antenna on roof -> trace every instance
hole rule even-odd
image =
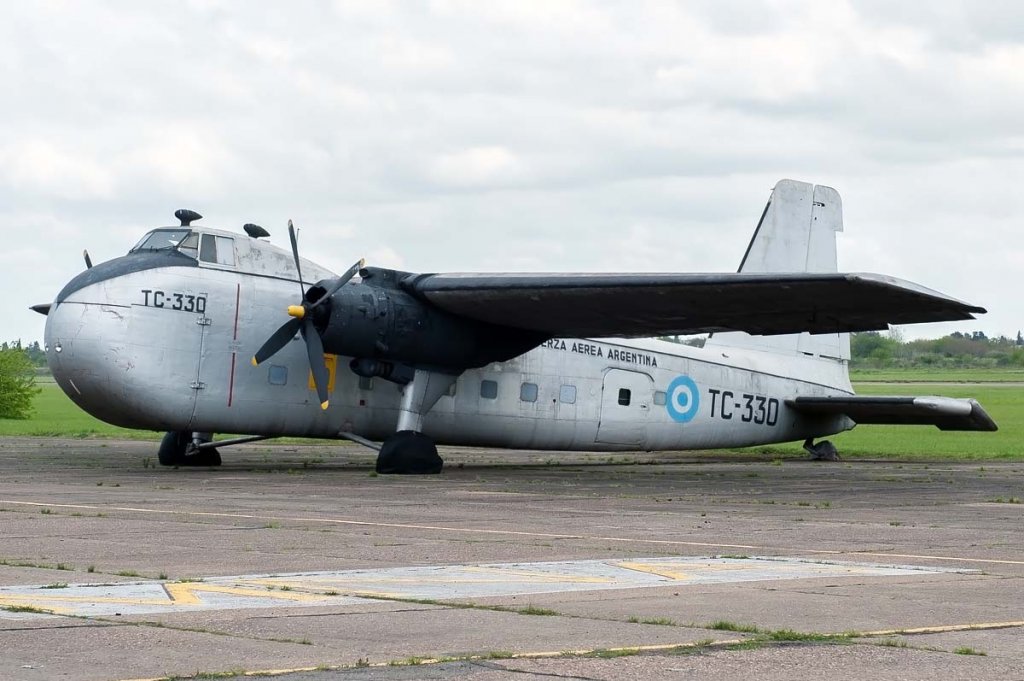
[[[196,212],[188,209],[177,209],[173,215],[181,221],[181,226],[190,226],[191,222],[197,220],[202,219],[203,216]]]
[[[252,238],[265,238],[270,236],[269,232],[261,226],[251,223],[246,223],[243,227],[244,231]]]

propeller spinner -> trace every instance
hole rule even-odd
[[[300,288],[301,304],[288,306],[287,312],[292,318],[279,327],[255,354],[252,359],[253,367],[258,365],[278,352],[299,332],[305,342],[309,362],[321,407],[325,411],[329,405],[328,385],[329,377],[324,358],[323,344],[319,333],[315,327],[311,311],[330,298],[363,267],[365,260],[361,259],[342,275],[333,281],[323,294],[314,300],[309,300],[309,291],[303,290],[301,269],[296,234],[292,221],[288,221],[289,236]]]

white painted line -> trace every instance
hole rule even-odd
[[[733,549],[754,553],[767,553],[774,551],[812,555],[839,556],[859,556],[887,559],[916,559],[946,562],[1017,565],[1024,565],[1024,560],[978,558],[967,556],[950,556],[919,554],[905,554],[855,550],[808,549],[795,547],[781,547],[645,538],[535,532],[528,531],[452,526],[364,521],[339,518],[265,515],[177,510],[137,507],[103,506],[22,501],[0,499],[0,504],[113,512],[222,518],[284,522],[333,524],[347,526],[372,527],[419,530],[463,534],[499,535],[533,537],[539,538],[612,542],[630,544],[642,544],[704,548]]]

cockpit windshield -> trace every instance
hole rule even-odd
[[[129,252],[171,250],[178,248],[179,244],[189,236],[191,230],[187,228],[168,228],[154,230],[145,235]]]

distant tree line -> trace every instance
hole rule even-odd
[[[4,342],[0,343],[0,352],[5,352],[9,350],[22,351],[34,367],[47,367],[47,362],[45,353],[37,340],[28,345],[23,346],[20,340],[16,340],[12,342]]]
[[[980,331],[969,333],[955,332],[942,338],[905,341],[897,329],[887,333],[871,332],[851,334],[851,367],[860,368],[1024,368],[1024,337],[1019,331],[1015,339],[1003,336],[992,338]]]
[[[898,328],[885,333],[873,332],[851,333],[851,368],[1024,368],[1024,335],[1019,330],[1015,338],[1003,336],[991,338],[981,331],[969,333],[955,332],[942,338],[905,341]],[[705,337],[672,336],[662,338],[668,341],[698,347],[703,347]]]

